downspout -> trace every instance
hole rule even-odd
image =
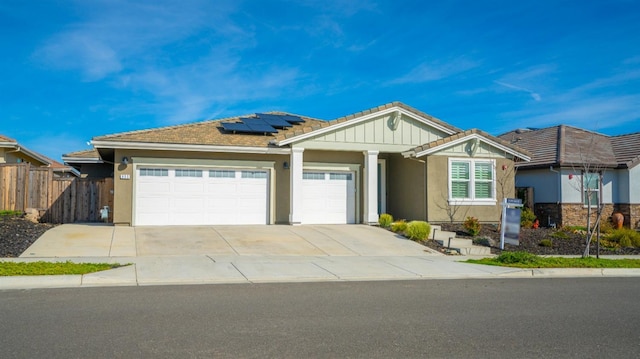
[[[423,196],[424,202],[423,200],[424,206],[423,208],[424,212],[424,220],[428,222],[428,215],[427,194],[427,170],[426,161],[417,159],[418,158],[410,157],[406,157],[409,159],[423,164],[423,175],[424,181]]]

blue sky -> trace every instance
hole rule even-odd
[[[614,135],[640,131],[640,2],[634,0],[530,1],[332,1],[328,0],[262,1],[213,0],[147,1],[26,1],[3,0],[0,4],[0,70],[0,132],[37,151],[59,160],[63,153],[91,148],[85,143],[94,136],[274,110],[285,111],[328,120],[398,100],[463,129],[478,128],[495,135],[520,127],[543,127],[566,124]]]

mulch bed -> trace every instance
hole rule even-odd
[[[552,235],[558,230],[550,228],[526,229],[521,229],[518,247],[506,244],[504,250],[500,250],[499,246],[500,238],[500,232],[495,225],[485,225],[481,227],[480,234],[476,237],[484,237],[492,239],[494,242],[491,247],[491,252],[495,254],[499,254],[504,251],[512,252],[515,251],[525,251],[533,254],[542,255],[582,255],[584,251],[586,238],[584,234],[567,232],[568,238],[554,238]],[[600,254],[605,255],[636,255],[640,254],[640,248],[622,248],[612,249],[600,247]],[[454,224],[447,223],[441,224],[442,230],[455,232],[457,237],[472,239],[473,237],[465,231],[464,227],[460,224]],[[590,255],[596,255],[596,242],[594,237],[590,247]],[[552,243],[552,247],[545,247],[540,244],[543,239],[549,239]],[[436,244],[429,244],[430,247]]]
[[[0,257],[18,257],[45,232],[55,226],[54,224],[40,223],[35,223],[20,217],[8,217],[0,216]]]

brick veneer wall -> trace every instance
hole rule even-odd
[[[615,204],[615,211],[623,214],[624,218],[624,223],[625,227],[634,228],[640,228],[640,204]]]
[[[555,223],[558,227],[563,226],[586,226],[587,209],[581,204],[536,203],[534,206],[534,211],[540,222],[540,226],[548,226],[549,218],[551,223]],[[603,220],[608,220],[613,213],[619,212],[623,214],[625,220],[624,226],[630,228],[640,228],[640,204],[605,204],[602,216]],[[596,209],[592,208],[591,218],[593,223],[597,217]]]

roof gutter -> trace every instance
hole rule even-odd
[[[124,142],[108,141],[92,140],[91,143],[95,148],[112,149],[121,149],[154,150],[177,151],[213,152],[238,153],[265,154],[290,154],[290,148],[253,147],[235,146],[198,145],[182,144],[167,144],[157,143],[135,142]]]
[[[28,149],[17,144],[13,143],[15,150],[4,152],[7,153],[16,153],[21,152],[35,159],[48,166],[52,165],[49,159],[29,150]]]

